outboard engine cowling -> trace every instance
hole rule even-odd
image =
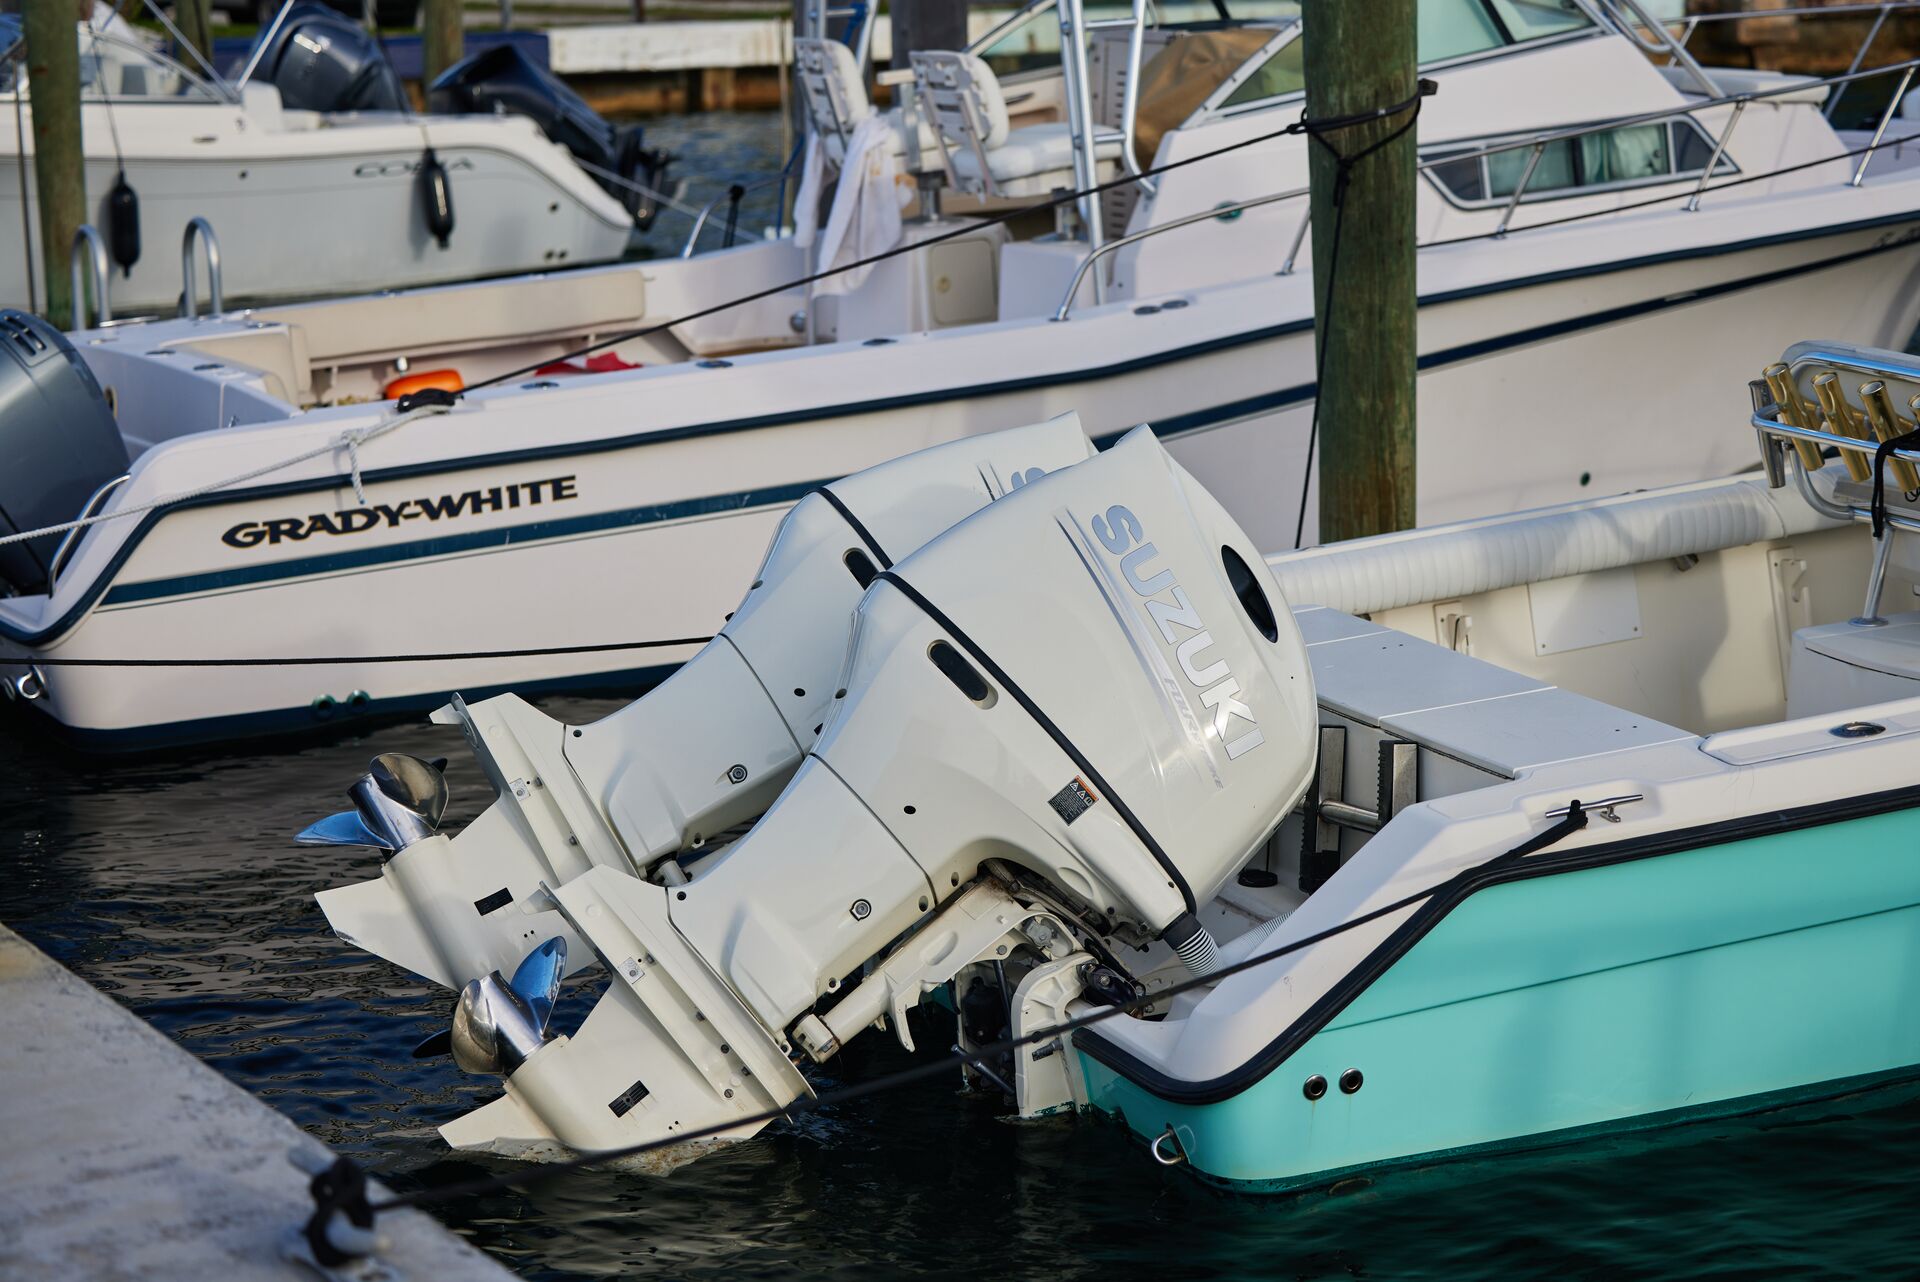
[[[499,799],[459,835],[412,842],[378,838],[390,826],[363,789],[354,811],[334,816],[300,834],[306,844],[380,844],[393,853],[378,878],[322,892],[318,897],[331,925],[345,940],[455,989],[496,969],[511,976],[541,915],[534,905],[543,884],[558,887],[592,866],[607,865],[670,885],[688,880],[678,860],[703,858],[715,836],[761,815],[786,785],[838,702],[836,681],[860,597],[879,573],[974,511],[1095,453],[1074,414],[1044,423],[973,436],[920,450],[831,483],[802,498],[783,518],[747,595],[718,636],[656,689],[598,722],[571,728],[508,694],[435,717],[462,722]],[[542,828],[537,816],[550,804],[567,816],[563,835]],[[575,939],[572,965],[590,964],[593,951]],[[545,780],[533,793],[512,783],[529,777]]]
[[[790,783],[752,831],[684,884],[656,886],[601,866],[541,894],[613,973],[603,997],[576,1031],[533,1044],[504,1071],[507,1095],[441,1129],[452,1144],[515,1154],[558,1144],[590,1151],[678,1137],[744,1138],[809,1090],[794,1052],[820,1062],[883,1019],[911,1051],[908,1008],[976,963],[1010,972],[1116,955],[1112,945],[1162,943],[1202,970],[1193,916],[1298,803],[1314,771],[1317,713],[1304,643],[1257,551],[1220,505],[1141,427],[1103,454],[1036,480],[972,515],[876,579],[861,600],[831,715]]]
[[[338,11],[309,0],[299,0],[282,23],[258,63],[254,78],[276,86],[286,107],[324,112],[379,111],[407,112],[405,91],[377,38]]]
[[[97,380],[74,347],[56,327],[30,313],[9,309],[0,312],[0,537],[75,519],[97,487],[127,471],[129,459],[117,423]],[[58,534],[0,547],[0,582],[17,595],[44,592],[49,588],[49,566],[62,538]]]
[[[624,205],[642,231],[651,225],[659,210],[653,194],[665,180],[669,156],[642,146],[642,131],[636,126],[623,128],[606,121],[558,77],[531,62],[518,47],[499,44],[455,63],[433,82],[429,94],[429,110],[441,114],[517,114],[533,120],[550,140],[564,147],[579,160],[604,172],[588,172]]]

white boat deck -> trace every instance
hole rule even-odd
[[[0,1276],[11,1278],[316,1279],[313,1270],[282,1257],[280,1240],[311,1213],[306,1176],[289,1164],[288,1153],[298,1145],[323,1153],[325,1147],[0,925],[0,1013],[8,1030],[0,1045],[0,1227]],[[395,1279],[506,1279],[509,1273],[423,1214],[406,1212],[381,1216],[380,1229],[392,1243],[380,1261]]]

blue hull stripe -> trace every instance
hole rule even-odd
[[[1113,364],[959,388],[943,388],[885,399],[649,431],[624,437],[532,447],[522,450],[366,471],[363,478],[373,482],[617,451],[642,445],[842,417],[1116,377],[1310,330],[1311,318],[1300,319]],[[1681,295],[1665,297],[1556,322],[1427,355],[1418,363],[1428,369],[1771,283],[1899,248],[1911,241],[1902,240]],[[0,637],[27,646],[38,646],[63,634],[105,593],[113,576],[167,513],[191,507],[221,505],[338,488],[338,476],[232,490],[201,496],[146,513],[81,599],[45,629],[25,630],[0,619]],[[1430,306],[1580,277],[1690,259],[1712,257],[1801,240],[1830,237],[1919,220],[1914,214],[1906,213],[1846,225],[1809,228],[1804,232],[1584,268],[1423,297],[1420,305]],[[1190,413],[1163,417],[1152,425],[1157,435],[1173,436],[1311,400],[1317,387],[1308,383]],[[744,507],[744,495],[719,495],[692,502],[717,504],[716,511]],[[1102,447],[1122,434],[1117,432],[1096,438]],[[397,550],[396,560],[410,559],[403,547]]]
[[[111,606],[332,573],[491,548],[545,541],[689,518],[793,503],[829,478],[774,487],[437,537],[410,542],[117,585],[105,595],[102,605]]]
[[[0,704],[0,727],[9,719],[32,723],[58,741],[83,752],[127,754],[224,743],[243,737],[321,738],[354,733],[429,713],[447,702],[451,692],[432,692],[374,700],[362,709],[352,710],[337,705],[331,716],[323,718],[306,706],[110,730],[83,729],[67,726],[42,711],[39,703]],[[558,694],[634,697],[666,679],[680,666],[676,663],[462,689],[462,696],[471,703],[505,693],[529,696]]]

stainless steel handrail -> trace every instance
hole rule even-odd
[[[195,216],[186,225],[182,243],[183,291],[180,316],[190,318],[197,316],[197,302],[195,296],[195,268],[194,249],[196,236],[204,241],[207,264],[210,316],[217,317],[224,313],[220,254],[216,235],[210,222],[204,216]]]
[[[699,210],[687,239],[679,255],[682,259],[694,256],[698,240],[713,210],[724,200],[728,199],[734,186],[742,186],[741,200],[749,193],[779,183],[785,176],[784,171],[746,183],[740,183],[738,178],[728,180],[721,190]]]
[[[1221,206],[1155,225],[1094,247],[1080,262],[1065,294],[1052,319],[1057,322],[1067,320],[1079,288],[1095,261],[1126,246],[1165,232],[1202,222],[1228,217],[1248,209],[1308,195],[1311,188],[1302,187]]]
[[[1684,115],[1715,106],[1733,105],[1734,111],[1699,182],[1687,197],[1687,211],[1697,210],[1702,197],[1742,111],[1750,101],[1806,88],[1804,84],[1748,94],[1731,95],[1706,102],[1616,119],[1516,140],[1468,152],[1455,152],[1417,164],[1421,171],[1527,147],[1534,150],[1493,234],[1503,239],[1546,146],[1553,142]],[[1308,193],[1305,187],[1242,201],[1158,224],[1095,247],[1079,265],[1052,320],[1063,321],[1069,317],[1080,285],[1095,261],[1114,251],[1164,232]],[[1850,184],[1857,187],[1863,181],[1866,165],[1882,145],[1883,136],[1901,96],[1893,96]],[[1902,71],[1902,92],[1920,66],[1920,59],[1850,76],[1856,79]],[[1310,221],[1310,213],[1297,231],[1280,274],[1291,274]]]
[[[1747,105],[1745,100],[1734,104],[1725,128],[1716,140],[1714,149],[1685,207],[1688,212],[1696,212],[1710,179],[1716,171],[1734,131]]]
[[[1773,415],[1757,411],[1752,415],[1752,426],[1769,436],[1809,441],[1845,452],[1857,453],[1871,461],[1880,448],[1880,441],[1842,435],[1816,428],[1808,428],[1781,421],[1777,417],[1779,406],[1770,406]],[[1889,457],[1920,464],[1920,449],[1898,448],[1889,451]],[[1863,508],[1852,509],[1864,520],[1871,515]]]
[[[1795,440],[1808,441],[1844,452],[1853,452],[1872,460],[1881,446],[1878,441],[1846,436],[1816,428],[1805,428],[1778,420],[1779,405],[1770,405],[1753,410],[1750,422],[1763,439],[1781,442],[1780,456],[1766,460],[1769,485],[1776,488],[1785,481],[1778,468],[1789,466],[1803,479],[1807,472],[1799,464],[1797,453],[1783,446]],[[1871,523],[1873,515],[1868,508],[1820,495],[1808,478],[1802,490],[1810,505],[1831,518]],[[1885,515],[1888,524],[1909,532],[1920,533],[1920,519],[1889,510]],[[1890,457],[1920,464],[1920,450],[1900,448],[1890,451]]]
[[[1687,201],[1686,211],[1696,213],[1746,104],[1823,85],[1846,83],[1900,71],[1903,76],[1848,184],[1859,188],[1906,90],[1920,64],[1920,58],[1867,71],[1720,97],[1699,102],[1523,138],[1470,152],[1455,152],[1418,163],[1418,169],[1424,172],[1443,166],[1528,147],[1534,150],[1492,236],[1503,239],[1547,145],[1555,142],[1664,120],[1724,105],[1733,106],[1730,120],[1718,138],[1712,157]]]
[[[1709,94],[1717,92],[1717,87],[1708,74],[1685,48],[1683,42],[1676,40],[1665,24],[1654,19],[1643,9],[1638,0],[1591,0],[1593,8],[1604,15],[1608,23],[1624,38],[1651,54],[1665,53]],[[1637,23],[1658,35],[1655,40],[1642,40],[1631,28]]]
[[[1508,203],[1504,208],[1493,235],[1497,239],[1504,237],[1511,219],[1518,207],[1544,153],[1547,145],[1546,141],[1535,141],[1525,167]]]
[[[67,530],[49,563],[47,576],[50,595],[68,558],[90,527],[83,524]],[[96,514],[109,496],[122,484],[129,479],[130,473],[124,473],[98,486],[88,498],[76,520],[84,522]]]
[[[1914,77],[1915,68],[1909,64],[1904,70],[1900,82],[1888,103],[1876,127],[1867,150],[1861,155],[1859,163],[1849,185],[1856,188],[1862,185],[1868,166],[1876,155],[1888,127]]]
[[[1767,398],[1765,384],[1754,384],[1752,422],[1761,443],[1763,465],[1769,488],[1784,486],[1786,469],[1791,469],[1798,491],[1813,509],[1830,518],[1874,525],[1875,515],[1868,507],[1821,495],[1796,450],[1788,447],[1794,441],[1808,441],[1873,459],[1884,446],[1879,442],[1780,422],[1781,407]],[[1886,505],[1880,513],[1881,527],[1875,538],[1874,556],[1869,570],[1861,613],[1850,621],[1857,627],[1874,627],[1886,624],[1879,612],[1895,531],[1920,535],[1920,519]],[[1920,464],[1920,450],[1892,449],[1888,456]]]
[[[110,324],[112,317],[109,295],[110,263],[105,244],[97,230],[91,224],[81,224],[75,231],[70,254],[71,305],[72,331],[86,328],[86,293],[83,266],[90,267],[98,324]]]
[[[1735,108],[1701,179],[1687,196],[1687,210],[1697,210],[1702,196],[1713,188],[1707,186],[1743,109],[1750,102],[1806,89],[1813,83],[1828,84],[1902,72],[1902,90],[1920,67],[1920,58],[1869,71],[1735,95],[1540,134],[1466,152],[1455,152],[1417,163],[1421,171],[1524,148],[1535,149],[1493,235],[1503,238],[1546,146],[1559,141],[1672,118],[1720,106]],[[1053,319],[1059,321],[1069,317],[1077,290],[1094,261],[1115,250],[1164,232],[1306,193],[1302,187],[1212,209],[1153,226],[1099,246],[1083,259]],[[1881,146],[1885,131],[1901,97],[1894,95],[1851,183],[1857,187],[1864,178],[1866,164]],[[1290,274],[1308,225],[1303,221],[1280,274]]]
[[[1883,7],[1878,12],[1868,33],[1857,50],[1848,68],[1849,72],[1859,71],[1869,49],[1884,26],[1890,10]],[[1830,95],[1823,112],[1830,121],[1833,117],[1846,86],[1842,86],[1839,92]]]
[[[1671,20],[1682,23],[1683,31],[1676,44],[1683,51],[1695,30],[1701,25],[1740,20],[1808,17],[1843,18],[1874,14],[1875,21],[1855,53],[1848,69],[1849,73],[1857,72],[1889,16],[1897,12],[1920,10],[1920,0],[1876,0],[1870,3],[1858,3],[1759,10],[1741,9],[1707,13],[1693,13]],[[1844,83],[1839,92],[1831,95],[1823,110],[1825,115],[1831,119],[1845,90]],[[1663,26],[1672,24],[1643,15],[1645,21]],[[1638,38],[1628,35],[1637,44],[1641,44]]]

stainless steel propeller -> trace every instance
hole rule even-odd
[[[384,753],[372,758],[368,770],[347,789],[355,809],[328,816],[298,833],[294,839],[300,844],[369,846],[396,852],[434,833],[445,815],[449,794],[444,775],[445,758],[430,761],[401,753]]]
[[[456,1003],[449,1031],[425,1039],[413,1052],[417,1059],[448,1051],[462,1069],[474,1073],[509,1075],[548,1040],[548,1028],[565,970],[566,947],[564,938],[553,937],[535,949],[520,964],[509,982],[496,971],[467,983]]]

